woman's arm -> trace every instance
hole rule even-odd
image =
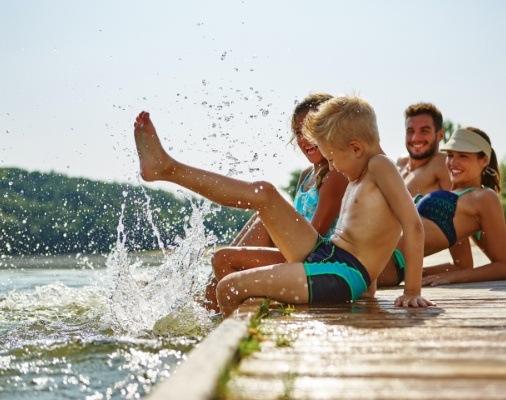
[[[317,207],[311,221],[312,226],[317,230],[320,235],[324,236],[328,233],[338,216],[340,211],[342,198],[347,187],[348,181],[340,172],[334,171],[329,171],[325,176],[319,189],[319,197]]]
[[[449,251],[453,262],[445,263],[423,268],[423,275],[424,277],[441,273],[451,271],[457,271],[465,269],[473,269],[474,263],[470,243],[469,238],[466,238],[461,241],[457,243],[453,246],[449,248]]]
[[[506,279],[506,225],[503,210],[499,200],[496,194],[490,191],[483,191],[480,195],[478,201],[473,202],[476,206],[476,216],[479,221],[482,233],[482,237],[478,243],[491,262],[487,264],[472,269],[444,272],[428,277],[424,278],[424,285],[436,286],[441,284],[485,281],[502,280]]]

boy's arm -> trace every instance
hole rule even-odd
[[[421,306],[434,305],[432,302],[421,297],[421,288],[423,261],[424,235],[423,226],[417,211],[409,193],[399,173],[394,165],[389,159],[384,156],[378,156],[371,159],[369,171],[400,224],[403,232],[404,252],[406,263],[406,269],[404,294],[395,300],[395,306],[410,306],[417,307]]]

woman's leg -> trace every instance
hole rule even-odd
[[[231,273],[258,267],[282,263],[286,261],[285,259],[278,249],[274,248],[248,247],[226,247],[219,250],[213,255],[212,262],[214,273],[218,281]]]
[[[247,231],[245,231],[240,240],[237,241],[235,245],[239,246],[258,247],[274,247],[274,244],[268,232],[260,218],[255,214],[256,219],[252,223]]]
[[[230,244],[230,246],[246,246],[269,247],[273,247],[274,245],[270,237],[268,232],[259,217],[255,213],[248,221]]]
[[[307,304],[309,298],[307,280],[304,267],[302,263],[285,263],[251,269],[230,274],[225,277],[218,283],[217,292],[218,303],[224,317],[228,317],[244,300],[254,297],[268,297],[276,301],[292,304]]]
[[[136,118],[135,127],[135,136],[141,171],[141,176],[147,181],[163,180],[173,182],[193,191],[221,205],[255,210],[263,222],[275,244],[288,261],[303,261],[312,249],[317,239],[317,233],[311,225],[295,211],[291,204],[280,195],[272,184],[265,182],[256,182],[250,183],[199,169],[180,163],[168,155],[163,148],[147,112],[143,112]]]

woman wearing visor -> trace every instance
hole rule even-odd
[[[497,158],[487,134],[476,128],[469,127],[455,131],[441,150],[447,153],[446,165],[451,177],[452,187],[450,191],[439,190],[414,199],[425,229],[424,250],[425,257],[456,245],[469,247],[469,251],[463,252],[466,256],[454,262],[425,268],[423,274],[423,286],[435,286],[443,284],[499,280],[506,279],[506,228],[504,212],[499,199],[500,189],[500,176]],[[404,262],[402,253],[403,241],[401,237],[394,256],[378,280],[378,286],[395,286],[403,280]],[[475,242],[489,259],[490,263],[474,268],[468,237]]]

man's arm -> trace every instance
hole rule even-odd
[[[442,190],[450,190],[452,185],[449,172],[446,166],[446,156],[442,154],[437,154],[437,162],[435,170],[436,175],[439,186]]]

